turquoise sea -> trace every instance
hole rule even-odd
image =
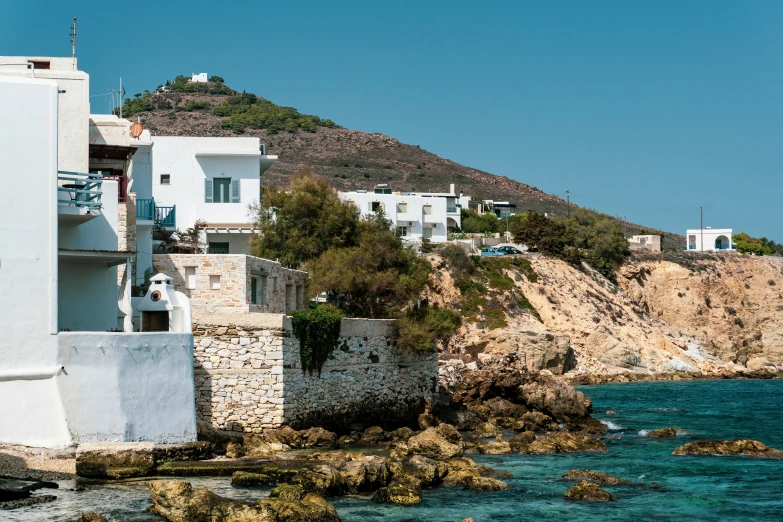
[[[454,488],[443,488],[425,492],[421,505],[404,507],[371,504],[368,498],[360,496],[331,499],[344,522],[414,522],[459,522],[468,515],[478,522],[499,521],[558,520],[602,521],[609,520],[665,521],[674,520],[741,520],[783,521],[783,461],[733,457],[675,457],[670,454],[676,446],[698,438],[752,438],[783,450],[783,381],[731,380],[612,384],[579,388],[594,400],[594,416],[610,424],[607,453],[542,456],[472,456],[477,462],[512,472],[511,491],[483,493]],[[81,491],[59,490],[55,503],[0,513],[0,521],[67,520],[82,511],[96,510],[125,521],[152,520],[143,511],[150,503],[145,479],[104,484],[80,482]],[[562,496],[571,483],[559,479],[562,474],[574,468],[604,472],[639,483],[634,486],[606,487],[619,498],[613,502],[601,504],[575,503],[564,500]],[[232,488],[227,478],[191,478],[194,487],[207,487],[222,495],[251,500],[265,494],[258,490]],[[657,440],[643,437],[644,431],[672,426],[689,432],[676,438]],[[617,415],[605,415],[606,410],[614,410]]]

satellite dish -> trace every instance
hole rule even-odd
[[[130,128],[130,134],[132,138],[134,138],[138,139],[139,137],[142,133],[144,129],[143,125],[139,122],[138,121],[134,123],[133,123]]]

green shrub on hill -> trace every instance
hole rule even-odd
[[[737,251],[741,253],[750,253],[758,255],[773,255],[778,254],[783,255],[783,245],[779,244],[767,239],[766,237],[758,238],[751,237],[747,233],[741,232],[732,236],[732,241]]]

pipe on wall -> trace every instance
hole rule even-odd
[[[35,370],[21,370],[0,372],[0,382],[6,381],[27,380],[42,380],[49,379],[58,375],[62,371],[64,371],[64,367],[52,367],[48,368]]]

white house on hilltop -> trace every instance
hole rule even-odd
[[[734,245],[732,241],[732,229],[712,229],[710,226],[703,229],[688,229],[686,232],[686,249],[689,251],[698,251],[711,252],[729,250],[734,250]]]
[[[193,72],[191,79],[191,83],[207,83],[208,81],[208,77],[207,73],[203,72],[198,74],[194,73]]]
[[[101,168],[109,169],[108,161],[128,162],[132,152],[89,140],[89,79],[70,58],[4,57],[0,64],[20,64],[0,68],[0,172],[0,233],[0,265],[0,333],[0,442],[42,447],[66,446],[74,443],[139,441],[183,442],[196,440],[193,374],[193,334],[189,331],[131,332],[128,319],[118,331],[118,316],[130,314],[130,279],[125,275],[118,284],[117,267],[132,267],[134,252],[120,249],[119,180],[103,176]],[[26,62],[36,61],[35,77]]]
[[[154,158],[152,165],[152,192],[156,205],[176,207],[176,229],[183,230],[193,227],[197,219],[206,222],[203,239],[208,253],[223,254],[249,254],[249,240],[253,231],[253,222],[249,207],[260,200],[260,177],[277,159],[277,155],[265,155],[265,148],[256,137],[173,137],[153,136]]]
[[[378,184],[371,193],[365,190],[338,193],[341,199],[354,202],[359,208],[362,218],[382,210],[400,235],[405,239],[414,241],[427,238],[434,242],[445,242],[448,238],[448,227],[461,227],[461,207],[467,207],[471,197],[455,194],[455,185],[451,183],[449,193],[394,192],[385,184]]]

